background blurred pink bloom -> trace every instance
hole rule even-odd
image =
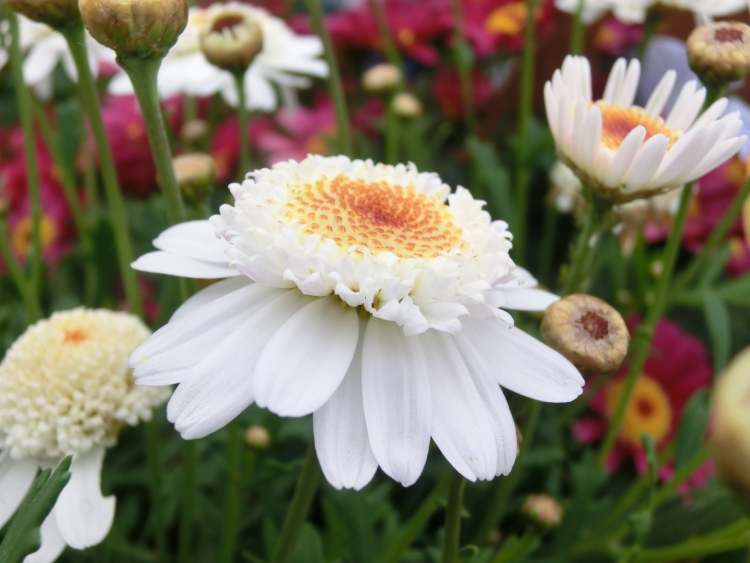
[[[443,67],[438,72],[433,83],[433,95],[438,103],[444,115],[453,118],[461,117],[464,113],[460,82],[457,71],[453,68]],[[492,86],[488,77],[475,68],[472,77],[475,108],[480,109],[492,98]]]
[[[643,27],[639,24],[628,24],[610,16],[605,19],[597,26],[593,36],[593,47],[597,50],[605,54],[615,57],[625,55],[639,43],[643,34]]]

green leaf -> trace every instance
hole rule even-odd
[[[709,421],[708,395],[704,390],[694,394],[687,403],[683,411],[682,419],[678,433],[675,452],[675,470],[678,470],[696,457],[702,448]]]
[[[0,560],[4,563],[20,563],[29,554],[37,550],[41,542],[40,527],[42,523],[52,509],[60,493],[70,479],[71,456],[67,456],[54,470],[46,470],[40,473],[33,482],[22,503],[16,512],[0,545]]]
[[[512,536],[505,540],[500,550],[492,561],[492,563],[508,563],[521,561],[538,549],[541,544],[541,539],[536,534],[527,534],[523,536]]]
[[[729,315],[726,305],[720,296],[714,291],[710,289],[706,289],[703,293],[703,309],[710,336],[714,371],[718,372],[725,366],[729,358],[731,347],[731,327]]]
[[[511,198],[511,183],[510,174],[498,157],[493,145],[475,138],[471,138],[467,141],[467,146],[470,156],[477,171],[478,180],[482,188],[482,194],[486,194],[491,213],[496,218],[509,217],[513,216],[513,206]]]

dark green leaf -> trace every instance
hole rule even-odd
[[[698,392],[691,397],[684,409],[676,443],[675,458],[675,469],[679,469],[692,460],[698,454],[704,443],[705,434],[708,426],[709,418],[708,396],[706,392]]]

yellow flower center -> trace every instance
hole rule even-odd
[[[26,216],[14,227],[11,237],[12,246],[16,254],[21,257],[26,257],[33,240],[33,224],[31,216]],[[50,216],[43,215],[41,225],[41,238],[43,250],[48,248],[56,238],[58,231],[56,223]]]
[[[660,117],[649,115],[644,109],[635,106],[625,107],[613,105],[601,101],[596,103],[601,112],[603,137],[602,141],[604,146],[612,150],[618,149],[621,144],[630,132],[639,125],[644,127],[646,131],[645,141],[657,134],[664,135],[669,141],[670,147],[679,139],[679,133],[670,129]]]
[[[328,150],[328,146],[325,139],[322,135],[313,135],[305,144],[305,151],[309,154],[327,154]]]
[[[523,2],[513,2],[502,6],[491,12],[485,21],[485,29],[490,33],[496,35],[518,35],[523,29],[526,18],[526,8]]]
[[[306,233],[334,241],[341,248],[365,249],[373,254],[389,252],[401,258],[435,258],[462,246],[462,231],[454,222],[448,207],[442,201],[419,192],[412,186],[399,186],[383,181],[371,182],[340,175],[332,179],[323,177],[314,182],[293,186],[284,210],[284,218],[301,223]]]
[[[415,33],[412,29],[404,27],[406,28],[400,28],[397,33],[397,37],[400,44],[404,46],[411,46],[415,43],[416,39]]]
[[[66,344],[76,345],[81,343],[88,339],[89,335],[85,329],[78,327],[68,327],[63,330],[63,343]]]
[[[634,446],[640,446],[642,434],[649,434],[657,444],[665,438],[670,430],[673,413],[669,398],[665,391],[658,382],[646,375],[642,375],[638,380],[626,410],[620,434],[622,440]],[[607,411],[609,415],[613,415],[623,391],[623,382],[612,385],[607,394]]]

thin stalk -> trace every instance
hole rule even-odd
[[[706,242],[697,255],[695,255],[689,264],[677,279],[675,285],[678,290],[684,290],[694,279],[699,274],[704,271],[707,260],[713,257],[720,246],[724,241],[740,215],[742,211],[744,203],[750,194],[750,179],[744,183],[744,184],[733,200],[729,207],[725,212],[720,221],[712,231]]]
[[[641,61],[643,61],[651,41],[660,23],[660,17],[650,13],[646,18],[643,30],[643,34],[641,39],[636,48],[636,58]]]
[[[572,253],[565,279],[563,293],[567,294],[585,290],[587,283],[587,276],[590,272],[591,259],[601,234],[601,227],[607,223],[611,208],[608,203],[600,202],[595,196],[588,198],[588,206],[585,222]]]
[[[66,201],[71,212],[78,236],[80,241],[83,258],[84,278],[84,302],[90,306],[95,303],[98,276],[94,260],[94,246],[89,223],[84,214],[76,188],[74,175],[65,160],[58,146],[54,141],[51,127],[43,108],[39,104],[35,104],[35,111],[43,141],[48,148],[55,164],[55,168],[59,172],[61,183]]]
[[[89,66],[84,29],[82,23],[76,23],[62,31],[74,60],[78,75],[78,85],[83,107],[86,113],[96,143],[107,200],[110,221],[114,235],[119,268],[122,278],[128,306],[131,312],[139,316],[143,313],[140,289],[135,272],[130,266],[133,259],[133,253],[124,201],[120,188],[110,146],[106,134],[102,117],[98,91]]]
[[[323,42],[325,58],[329,68],[328,86],[330,95],[333,100],[336,113],[339,148],[342,154],[351,155],[352,149],[349,116],[344,92],[338,66],[331,39],[324,22],[321,0],[305,0],[306,7],[310,13],[312,28]]]
[[[542,404],[537,401],[531,401],[527,417],[521,432],[521,443],[514,467],[510,474],[495,485],[494,493],[489,504],[482,523],[475,537],[475,541],[481,541],[487,536],[488,532],[499,524],[507,509],[507,504],[520,480],[525,460],[534,438],[542,409]]]
[[[570,43],[569,50],[571,54],[582,54],[584,50],[585,24],[582,17],[585,8],[586,0],[578,0],[575,14],[572,23]]]
[[[13,79],[20,119],[23,131],[27,187],[32,224],[32,251],[27,253],[26,260],[30,267],[30,279],[31,289],[38,303],[40,298],[43,269],[43,256],[42,225],[43,215],[41,197],[38,158],[33,119],[33,108],[32,97],[23,79],[23,57],[20,44],[20,35],[17,15],[11,12],[8,18],[10,26],[11,38],[10,55]],[[36,309],[41,310],[41,306]]]
[[[41,318],[41,312],[37,297],[26,278],[15,254],[11,246],[10,239],[6,223],[6,215],[4,211],[0,211],[0,253],[8,269],[11,278],[25,306],[29,323],[33,322]]]
[[[715,554],[747,548],[750,544],[750,529],[744,533],[728,537],[715,537],[711,534],[701,537],[695,537],[675,546],[649,549],[644,550],[634,559],[635,563],[668,563],[674,561],[693,560]]]
[[[537,0],[525,0],[526,16],[525,22],[519,97],[518,134],[516,156],[516,164],[515,187],[516,197],[514,233],[514,244],[516,255],[520,261],[524,261],[526,244],[527,218],[529,195],[530,162],[529,155],[529,131],[533,108],[534,64],[535,54],[535,19]]]
[[[195,501],[197,485],[197,453],[198,442],[187,440],[183,443],[182,484],[182,495],[179,531],[178,554],[178,562],[183,563],[192,563],[194,559],[193,547],[194,540]]]
[[[545,207],[543,223],[543,232],[544,236],[540,254],[540,279],[548,283],[552,275],[552,270],[555,246],[558,240],[557,235],[560,214],[553,204],[550,204]]]
[[[465,60],[465,55],[471,51],[468,49],[464,25],[464,19],[463,8],[461,0],[452,0],[454,47],[456,50],[456,59],[458,75],[460,83],[463,113],[469,137],[474,137],[476,130],[476,109],[474,106],[474,89],[472,79],[472,65],[471,60]]]
[[[604,467],[619,434],[627,408],[639,377],[649,354],[651,342],[656,326],[666,308],[676,262],[694,184],[692,183],[685,186],[681,195],[679,208],[662,257],[663,271],[658,281],[653,302],[648,309],[644,321],[636,331],[631,344],[629,367],[622,392],[609,425],[608,430],[598,455],[599,464]]]
[[[250,123],[248,110],[246,105],[247,99],[247,94],[244,74],[239,73],[235,75],[235,81],[238,97],[238,116],[240,132],[240,153],[239,157],[240,165],[240,177],[243,177],[250,169],[250,146],[249,129]]]
[[[453,477],[452,472],[440,480],[432,491],[425,499],[411,518],[402,526],[401,531],[387,549],[383,558],[383,563],[399,563],[408,549],[413,542],[425,529],[429,521],[435,513],[440,507],[448,491],[450,482]]]
[[[226,458],[227,470],[227,488],[223,515],[222,538],[219,559],[219,563],[231,563],[234,559],[239,528],[240,506],[242,495],[243,474],[242,461],[243,447],[244,443],[241,423],[235,419],[229,426],[227,432]]]
[[[466,481],[461,475],[456,472],[451,482],[446,510],[445,532],[442,563],[458,563],[460,558],[458,556],[460,547],[461,521],[463,506],[463,497]]]
[[[128,75],[131,81],[142,112],[147,134],[157,173],[157,179],[165,198],[167,209],[167,216],[170,224],[176,224],[185,220],[185,209],[174,171],[172,154],[157,87],[157,76],[161,63],[161,59],[142,59],[118,57],[118,62]]]
[[[398,162],[399,142],[399,137],[400,119],[393,107],[393,103],[392,97],[387,98],[386,123],[385,148],[385,163],[394,164]]]
[[[403,61],[400,53],[397,48],[390,31],[384,7],[383,0],[369,0],[370,8],[373,14],[385,55],[389,63],[403,70]]]
[[[306,455],[300,475],[295,488],[294,494],[287,511],[280,535],[277,541],[270,563],[284,563],[288,561],[294,550],[299,534],[306,519],[319,484],[320,474],[314,448],[310,446]]]
[[[166,519],[164,511],[164,503],[161,497],[162,483],[162,462],[160,452],[160,441],[157,422],[153,420],[144,426],[145,437],[147,452],[147,462],[149,474],[149,489],[151,506],[154,518],[154,534],[156,542],[156,559],[162,562],[166,553]]]

